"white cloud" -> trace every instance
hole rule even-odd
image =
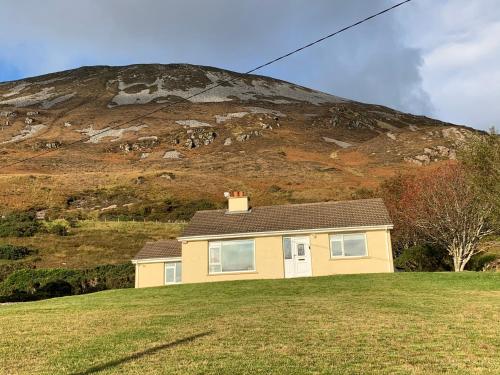
[[[500,126],[500,107],[498,103],[500,96],[500,26],[500,8],[498,2],[489,0],[449,0],[440,2],[424,0],[413,3],[417,5],[411,19],[407,17],[400,21],[407,33],[407,42],[421,49],[423,57],[423,63],[420,69],[423,89],[428,93],[435,108],[435,115],[440,119],[456,123],[464,124],[485,130],[494,125]]]

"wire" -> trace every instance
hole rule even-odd
[[[250,74],[308,48],[335,36],[341,33],[357,26],[374,18],[390,11],[412,1],[413,0],[405,0],[383,10],[378,12],[347,26],[287,53],[271,60],[265,63],[243,73],[241,74]],[[75,144],[88,141],[97,136],[105,133],[111,130],[139,120],[161,111],[175,104],[184,102],[214,89],[224,84],[233,82],[240,77],[233,77],[235,78],[219,81],[216,84],[196,93],[184,98],[180,101],[171,102],[156,109],[113,126],[108,126],[101,131],[94,134],[66,144],[63,146],[69,147]],[[39,157],[60,150],[58,149],[50,149],[32,156],[18,160],[12,163],[0,167],[1,170]]]

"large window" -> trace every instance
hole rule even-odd
[[[167,284],[171,284],[180,283],[182,280],[182,267],[181,262],[168,262],[166,263],[165,264],[165,283]]]
[[[230,272],[255,271],[254,240],[236,240],[232,241],[209,242],[209,273],[212,274]]]
[[[358,233],[356,234],[338,234],[330,236],[330,249],[331,257],[346,257],[367,256],[366,235],[363,233]]]

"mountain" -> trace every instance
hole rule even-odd
[[[454,158],[457,144],[465,139],[472,130],[424,117],[400,112],[383,106],[360,103],[264,76],[241,74],[211,67],[182,64],[150,64],[119,67],[100,66],[86,67],[0,84],[0,202],[0,210],[23,209],[84,209],[90,212],[149,210],[157,204],[173,199],[189,201],[202,199],[222,203],[224,191],[235,189],[250,192],[254,204],[313,201],[349,197],[377,187],[384,179],[399,172]],[[14,166],[4,167],[13,162],[41,153],[41,156]],[[220,86],[212,90],[196,95],[217,82]]]

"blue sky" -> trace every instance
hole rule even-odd
[[[1,0],[2,21],[0,27],[0,81],[12,80],[87,65],[120,65],[138,63],[163,63],[182,62],[215,66],[238,71],[245,71],[259,64],[395,3],[391,0],[238,0],[186,0],[182,1],[158,0]],[[389,106],[397,109],[483,129],[499,125],[500,109],[500,9],[496,0],[413,0],[409,4],[263,70],[259,74],[268,75],[352,99]]]

